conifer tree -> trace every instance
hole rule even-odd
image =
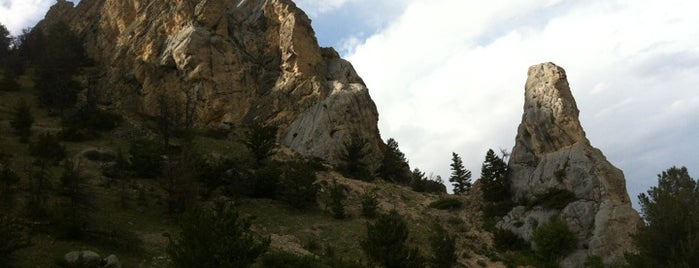
[[[416,248],[410,248],[408,244],[409,232],[406,221],[399,215],[397,211],[393,210],[390,213],[379,216],[375,223],[367,223],[367,238],[361,242],[361,246],[367,256],[372,263],[388,268],[424,267],[424,259]]]
[[[507,179],[507,165],[502,158],[498,157],[492,149],[488,149],[485,159],[482,165],[481,174],[481,181],[483,186],[482,193],[484,200],[492,202],[502,201],[509,198],[509,182]]]
[[[634,238],[639,251],[638,255],[633,256],[628,260],[633,267],[699,267],[699,182],[691,178],[686,167],[672,167],[658,175],[658,185],[639,195],[639,200],[644,224]]]
[[[410,181],[410,171],[404,154],[399,150],[397,142],[391,137],[387,142],[387,144],[381,164],[377,172],[380,177],[387,181],[403,184],[408,184]]]
[[[32,114],[31,108],[26,101],[22,99],[15,108],[14,116],[10,123],[14,130],[15,134],[20,137],[20,142],[24,143],[28,142],[31,135],[31,128],[34,123],[34,118]]]
[[[367,140],[354,133],[349,139],[344,142],[344,150],[340,156],[340,160],[343,161],[343,166],[341,167],[341,171],[345,176],[356,179],[370,181],[371,179],[371,174],[365,161],[365,158],[368,153],[366,149]]]
[[[466,193],[470,190],[471,184],[471,171],[467,170],[464,166],[461,157],[457,154],[453,152],[452,155],[451,176],[449,180],[452,184],[454,188],[454,194],[462,194]]]
[[[430,260],[433,266],[430,267],[441,268],[451,268],[457,263],[456,248],[456,241],[454,236],[449,234],[447,230],[438,223],[434,223],[431,236],[429,237],[432,254]]]
[[[269,238],[257,239],[250,229],[250,221],[241,215],[230,205],[216,202],[213,208],[203,207],[186,212],[180,221],[181,233],[170,240],[167,251],[172,260],[174,267],[249,267],[258,257],[268,250],[270,242]]]

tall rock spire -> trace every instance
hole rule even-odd
[[[557,216],[561,217],[578,237],[578,249],[562,261],[563,267],[582,267],[588,256],[599,256],[607,263],[624,263],[624,253],[634,251],[631,236],[641,222],[639,215],[631,206],[626,188],[623,172],[609,163],[601,151],[591,146],[578,119],[579,111],[570,90],[565,71],[561,67],[549,62],[530,67],[525,88],[524,112],[509,162],[511,187],[515,200],[529,205],[516,207],[497,224],[501,228],[508,229],[529,241],[536,226]],[[542,205],[544,199],[555,193],[570,193],[564,204],[559,204],[554,208]]]

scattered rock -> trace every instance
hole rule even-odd
[[[73,251],[68,253],[64,255],[64,260],[66,263],[67,267],[89,267],[87,268],[96,267],[94,268],[100,267],[100,263],[101,259],[99,255],[92,251],[85,250],[83,251]]]
[[[121,268],[121,264],[120,261],[116,255],[109,255],[109,256],[103,259],[101,263],[101,268]]]

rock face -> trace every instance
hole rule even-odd
[[[83,0],[75,7],[69,2],[58,0],[37,28],[61,21],[66,23],[83,38],[88,55],[96,61],[100,71],[86,86],[96,91],[103,102],[123,111],[136,111],[140,114],[152,116],[158,115],[162,102],[180,108],[183,120],[198,126],[213,127],[224,125],[239,127],[255,122],[279,127],[278,140],[301,154],[323,158],[335,163],[344,139],[354,132],[368,140],[373,160],[378,159],[383,145],[377,126],[378,113],[365,85],[350,63],[340,58],[335,49],[319,47],[309,18],[289,0]]]
[[[508,229],[527,240],[531,238],[536,226],[549,221],[551,217],[560,216],[577,236],[579,241],[578,250],[560,262],[565,267],[583,267],[587,256],[600,256],[607,264],[624,262],[624,252],[633,252],[634,248],[631,237],[641,222],[639,215],[631,206],[626,187],[623,173],[606,160],[601,151],[591,146],[578,119],[579,111],[570,90],[565,71],[552,63],[543,63],[529,68],[525,91],[524,113],[509,162],[511,185],[515,200],[521,203],[529,202],[530,206],[520,206],[515,208],[498,223],[498,227]],[[564,192],[573,193],[574,197],[567,198],[564,204],[560,204],[559,209],[536,205],[546,194],[554,192]]]

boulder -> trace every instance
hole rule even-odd
[[[77,267],[96,268],[100,266],[101,257],[97,253],[87,250],[82,251],[72,251],[64,255],[64,260],[68,268],[69,267]]]
[[[101,263],[101,268],[121,268],[121,264],[120,261],[116,255],[109,255],[109,256],[103,259]]]

